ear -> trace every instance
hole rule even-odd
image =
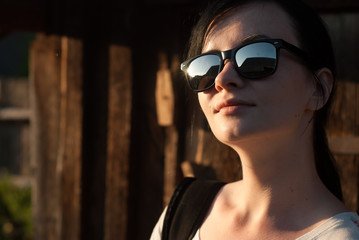
[[[333,87],[334,82],[334,78],[331,70],[327,68],[322,68],[317,71],[318,72],[313,73],[314,83],[314,90],[310,102],[309,100],[308,108],[311,110],[315,111],[321,109],[327,102],[331,94]]]

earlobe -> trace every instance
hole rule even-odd
[[[322,68],[317,71],[317,72],[313,73],[314,83],[314,89],[311,100],[310,99],[309,105],[309,109],[315,111],[321,109],[327,102],[332,92],[334,81],[334,77],[331,70],[327,68]]]

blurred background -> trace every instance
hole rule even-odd
[[[131,1],[113,0],[92,1],[72,0],[0,0],[0,239],[10,240],[93,240],[139,240],[148,239],[156,222],[179,180],[184,176],[231,181],[241,178],[241,168],[235,153],[214,139],[198,107],[196,96],[188,91],[183,75],[179,71],[180,62],[184,60],[186,45],[191,28],[198,16],[198,11],[205,1],[195,0],[135,0]],[[355,0],[307,0],[308,4],[317,9],[327,24],[332,37],[338,61],[338,90],[328,129],[330,147],[335,154],[342,183],[345,204],[353,211],[359,210],[359,62],[356,58],[359,54],[359,2]]]

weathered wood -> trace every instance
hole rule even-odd
[[[174,95],[171,76],[171,72],[168,68],[167,57],[164,53],[160,53],[159,56],[160,68],[157,73],[156,90],[155,94],[156,98],[156,102],[157,114],[158,124],[161,126],[169,126],[173,124],[174,112]]]
[[[324,14],[322,15],[330,31],[336,56],[338,69],[338,78],[337,91],[334,100],[333,109],[329,119],[328,129],[329,141],[330,146],[335,155],[337,162],[341,179],[344,197],[344,201],[348,207],[353,210],[358,210],[359,200],[358,186],[359,180],[358,150],[357,141],[359,134],[359,86],[358,82],[359,76],[359,70],[356,58],[359,47],[357,43],[359,40],[359,15],[356,13],[337,13],[333,14]],[[347,3],[344,0],[342,4]]]
[[[31,64],[30,75],[33,79],[34,89],[36,98],[37,130],[36,135],[38,139],[37,152],[38,152],[35,167],[35,171],[32,200],[33,202],[32,208],[34,217],[34,239],[43,240],[49,240],[47,239],[57,240],[61,238],[61,214],[60,175],[61,171],[58,171],[58,165],[59,129],[59,119],[61,118],[60,109],[60,78],[61,60],[60,56],[61,42],[60,38],[56,36],[45,36],[39,34],[36,40],[32,45],[30,50],[31,60],[34,60]]]
[[[198,135],[197,146],[195,158],[194,160],[196,164],[201,164],[203,160],[203,156],[204,140],[205,134],[204,130],[200,128],[199,130],[198,128]]]
[[[126,47],[111,45],[109,51],[109,96],[108,139],[106,181],[106,192],[105,227],[105,240],[113,240],[117,239],[122,240],[126,240],[128,216],[128,202],[129,181],[128,177],[129,171],[131,121],[132,95],[132,54],[130,49]]]
[[[31,114],[31,110],[29,109],[10,108],[2,108],[4,109],[0,109],[0,121],[28,121],[30,118]]]
[[[193,167],[191,166],[191,162],[187,161],[183,161],[181,164],[181,169],[184,177],[195,177],[195,175]]]
[[[340,176],[344,202],[348,209],[354,211],[358,211],[358,202],[359,190],[358,186],[359,176],[359,160],[357,156],[351,155],[335,155],[337,162],[339,174]]]
[[[359,111],[359,106],[358,83],[347,81],[339,81],[333,109],[328,128],[328,136],[335,136],[329,139],[330,146],[335,155],[341,180],[344,200],[347,207],[353,211],[357,210],[358,200],[358,192],[359,164],[356,155],[358,151],[358,136],[353,134],[358,134],[357,112]]]
[[[328,140],[331,151],[337,154],[338,154],[359,155],[359,137],[357,136],[343,136],[335,137],[337,136],[333,136],[328,139]]]
[[[38,206],[38,199],[39,195],[38,193],[39,189],[37,185],[39,181],[37,176],[39,171],[37,166],[40,161],[39,158],[40,151],[39,142],[39,127],[38,116],[39,118],[38,110],[38,106],[36,94],[36,82],[35,78],[38,75],[36,69],[38,68],[37,57],[37,51],[38,47],[36,42],[33,42],[29,49],[29,92],[31,93],[29,96],[29,108],[32,110],[30,116],[30,130],[29,128],[30,135],[29,139],[31,143],[29,147],[29,165],[31,173],[31,184],[32,194],[31,201],[32,215],[34,234],[35,235],[39,236],[37,228],[38,219],[37,215],[40,210]]]
[[[164,164],[164,206],[167,206],[172,195],[176,185],[177,169],[177,155],[178,147],[177,149],[178,141],[178,134],[177,130],[175,126],[170,126],[165,129],[165,139],[166,137],[165,144],[164,153],[165,157]]]
[[[159,69],[157,72],[155,95],[156,99],[156,107],[158,126],[165,126],[164,161],[164,194],[163,196],[164,206],[168,205],[171,196],[174,190],[176,184],[177,162],[177,153],[178,135],[176,127],[174,125],[174,104],[175,98],[173,88],[171,75],[171,71],[168,67],[168,58],[166,54],[160,51],[158,58],[159,58]]]
[[[32,100],[35,116],[31,115],[31,124],[36,125],[34,135],[38,139],[35,143],[37,148],[31,151],[37,157],[32,163],[35,174],[33,201],[34,227],[35,227],[34,238],[39,240],[52,239],[56,240],[65,239],[78,240],[80,235],[80,200],[81,170],[82,114],[82,72],[81,68],[82,56],[82,46],[81,41],[64,37],[39,35],[31,47],[31,60],[30,79],[36,98]]]
[[[82,41],[74,38],[62,37],[61,40],[61,116],[60,129],[60,138],[58,158],[58,166],[61,165],[61,204],[62,222],[61,235],[61,239],[72,240],[78,240],[80,237],[81,196],[81,177],[82,155],[82,84],[83,80],[82,71]],[[59,166],[58,171],[60,170]]]

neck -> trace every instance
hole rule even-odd
[[[262,218],[265,216],[273,216],[280,212],[293,211],[294,209],[298,212],[318,202],[318,198],[312,197],[327,191],[316,174],[314,155],[311,139],[311,137],[305,135],[292,136],[277,138],[276,141],[269,139],[258,140],[244,144],[234,148],[240,156],[242,164],[243,178],[241,182],[241,191],[240,195],[244,201],[241,210],[246,215],[256,216],[256,218]]]

